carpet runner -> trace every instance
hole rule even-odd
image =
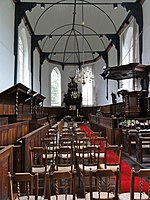
[[[121,191],[124,192],[129,192],[130,190],[130,182],[131,170],[132,168],[123,160],[122,159],[121,166]],[[90,136],[90,135],[92,132],[92,130],[86,126],[82,125],[81,124],[80,128],[85,131],[86,134],[89,138]],[[138,178],[136,178],[135,187],[135,191],[139,191],[140,190],[139,185],[140,179]],[[145,181],[143,181],[143,189],[146,193],[148,190],[148,183]],[[111,159],[113,159],[112,157]]]

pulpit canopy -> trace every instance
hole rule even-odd
[[[148,74],[150,67],[149,65],[145,65],[137,63],[130,63],[126,65],[114,66],[116,67],[110,67],[106,68],[102,74],[99,74],[105,79],[120,80],[134,78],[140,78],[144,77]]]

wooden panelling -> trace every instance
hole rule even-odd
[[[65,108],[63,107],[43,107],[43,110],[45,114],[46,112],[48,116],[51,116],[55,114],[57,122],[58,121],[60,121],[65,115]],[[89,115],[90,114],[96,114],[96,113],[99,108],[99,106],[81,106],[81,115],[85,116],[86,118],[87,120]]]
[[[3,125],[8,124],[8,117],[0,117],[0,126]]]
[[[44,138],[47,134],[49,129],[49,125],[48,123],[43,126],[33,131],[21,138],[21,140],[20,140],[22,144],[22,171],[26,171],[30,170],[30,158],[29,149],[32,147],[36,146],[40,146],[41,144],[41,138]]]
[[[22,157],[21,156],[21,145],[14,145],[13,150],[13,174],[18,173],[16,172],[21,172]]]
[[[0,105],[0,115],[14,115],[15,113],[15,105],[1,104]]]
[[[13,172],[13,146],[11,145],[4,147],[0,150],[0,199],[3,200],[7,200],[8,198],[8,172],[9,170],[12,174]]]
[[[105,137],[107,137],[109,144],[116,144],[120,145],[121,143],[121,129],[117,127],[117,123],[116,121],[117,119],[115,118],[105,117],[97,115],[91,115],[89,116],[89,120],[92,130],[96,131],[94,130],[94,126],[98,127],[96,129],[100,131],[102,131],[103,135],[105,135]]]
[[[57,120],[59,121],[64,117],[65,109],[64,107],[43,107],[43,110],[45,114],[46,112],[48,116],[51,116],[55,114]]]
[[[1,146],[5,146],[8,145],[13,144],[20,138],[28,133],[29,133],[29,122],[27,121],[23,121],[25,122],[20,122],[4,125],[0,126],[0,144]]]

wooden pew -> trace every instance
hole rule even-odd
[[[4,147],[0,147],[0,199],[3,200],[7,200],[8,198],[8,172],[9,170],[12,174],[13,172],[13,145],[9,145]]]
[[[141,163],[145,162],[144,161],[144,157],[146,159],[147,157],[149,162],[150,155],[149,157],[150,149],[150,129],[146,129],[148,130],[143,130],[139,131],[139,132],[136,136],[136,160]]]
[[[35,146],[41,146],[41,138],[43,138],[48,134],[49,128],[49,124],[47,123],[45,124],[41,127],[31,132],[20,139],[21,149],[21,157],[22,159],[21,164],[22,162],[22,167],[21,167],[23,172],[31,170],[30,169],[30,156],[29,149]]]
[[[99,115],[89,115],[89,120],[91,127],[92,131],[99,131],[97,132],[101,131],[102,132],[104,137],[107,137],[109,145],[110,144],[116,144],[120,145],[121,143],[121,130],[118,126],[117,119],[116,117],[106,117]]]
[[[23,136],[29,133],[29,121],[22,121],[24,122],[20,122],[9,124],[4,125],[0,126],[0,144],[1,146],[5,146],[13,144],[15,144],[19,138],[20,139]]]
[[[136,135],[138,134],[138,130],[134,129],[122,129],[122,133],[123,139],[122,137],[123,141],[122,140],[123,144],[123,148],[124,152],[129,153],[129,155],[132,155],[135,150],[133,147],[135,147],[136,143]]]

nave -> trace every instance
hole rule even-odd
[[[92,199],[92,197],[87,195],[96,189],[97,193],[92,193],[97,195],[101,194],[103,196],[99,196],[93,197],[97,199],[118,199],[118,195],[119,196],[125,192],[130,192],[130,184],[131,182],[130,177],[133,166],[137,172],[142,167],[137,164],[134,160],[126,156],[122,151],[118,145],[109,145],[106,138],[104,138],[100,132],[93,132],[90,128],[90,124],[78,124],[72,121],[70,122],[64,122],[64,118],[61,121],[54,125],[49,129],[47,134],[44,138],[40,138],[41,140],[41,146],[30,149],[33,152],[32,150],[35,150],[36,156],[35,155],[36,165],[32,165],[30,170],[31,174],[36,175],[38,172],[39,179],[42,179],[41,183],[42,189],[40,188],[36,189],[42,197],[40,198],[53,199],[71,199],[75,198],[82,199]],[[40,157],[37,156],[38,150],[43,149],[42,154],[42,165],[40,165]],[[99,177],[106,176],[101,183],[98,182],[98,175],[102,173]],[[143,184],[144,188],[147,192],[148,184],[144,180]],[[59,184],[61,184],[61,193],[63,192],[64,197],[58,193],[59,188]],[[108,181],[108,174],[114,177]],[[104,185],[108,185],[103,194]],[[110,149],[109,154],[106,154],[106,149]],[[123,176],[124,171],[127,171],[127,175]],[[100,184],[97,188],[95,184]],[[123,169],[123,164],[125,165],[125,169]],[[148,170],[148,175],[150,174],[150,170]],[[142,186],[140,186],[140,193],[141,191]],[[70,185],[66,185],[68,181]],[[67,188],[71,186],[71,190]],[[70,196],[70,190],[71,191],[72,196]],[[113,195],[112,198],[108,195]],[[117,150],[119,153],[117,156]],[[37,158],[39,159],[37,164]],[[128,180],[124,180],[125,177]],[[146,198],[149,199],[148,195]],[[119,197],[120,200],[123,198]],[[35,194],[38,195],[38,192]],[[106,159],[106,155],[108,156]]]

